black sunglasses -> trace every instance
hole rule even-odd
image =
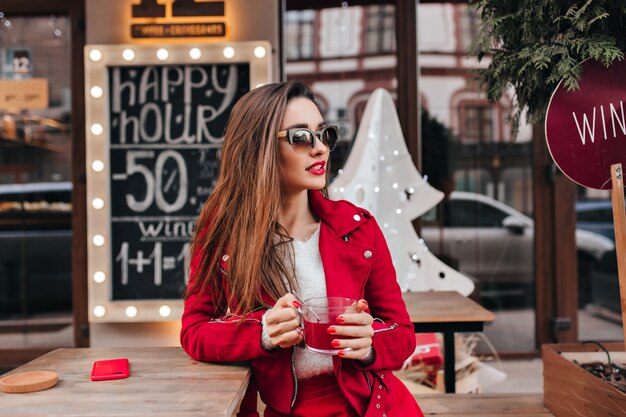
[[[338,125],[329,125],[316,132],[309,129],[300,127],[278,132],[278,137],[281,138],[286,137],[289,143],[294,146],[301,145],[310,146],[311,148],[315,147],[315,141],[317,137],[331,151],[335,149],[338,138]]]

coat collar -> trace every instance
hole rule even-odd
[[[338,236],[342,237],[348,234],[366,222],[372,216],[367,210],[360,208],[345,200],[337,201],[331,200],[323,196],[319,190],[309,190],[308,195],[311,208],[316,215]]]

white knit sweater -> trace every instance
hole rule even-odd
[[[294,240],[293,245],[295,260],[295,275],[299,289],[299,294],[305,299],[327,296],[325,277],[319,247],[319,226],[309,239],[305,241]],[[303,347],[296,346],[294,354],[294,365],[296,377],[300,380],[327,373],[333,372],[332,356],[313,352]],[[269,349],[273,348],[268,335],[264,315],[262,321],[263,325],[262,342],[264,348]]]
[[[306,241],[293,240],[295,260],[295,275],[299,288],[299,294],[305,299],[327,296],[324,272],[319,247],[319,233],[320,229],[318,224],[318,227],[313,235]],[[326,355],[314,352],[304,348],[296,348],[294,356],[295,373],[298,379],[303,379],[326,373],[332,373],[333,369],[332,358],[330,355]]]

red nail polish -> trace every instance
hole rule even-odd
[[[339,316],[336,318],[336,322],[338,323],[342,323],[344,322],[344,318],[343,316]]]
[[[328,327],[327,332],[331,334],[332,334],[336,333],[336,329],[333,327]]]
[[[345,354],[343,350],[338,352],[338,356],[342,357],[346,355]]]
[[[297,308],[300,308],[301,306],[299,302],[295,300],[292,303],[293,306]]]
[[[334,347],[339,347],[340,343],[338,340],[332,340],[331,345]]]

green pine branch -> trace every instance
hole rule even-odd
[[[535,123],[543,120],[552,93],[560,81],[569,90],[577,90],[582,72],[580,63],[587,59],[594,59],[608,66],[617,60],[623,59],[626,48],[626,2],[611,0],[581,0],[575,1],[555,0],[474,0],[471,5],[482,19],[482,29],[471,50],[481,60],[490,58],[489,67],[477,71],[477,75],[489,98],[494,102],[499,100],[505,91],[513,90],[516,102],[511,119],[514,132],[518,130],[522,114],[526,112],[528,122]]]

